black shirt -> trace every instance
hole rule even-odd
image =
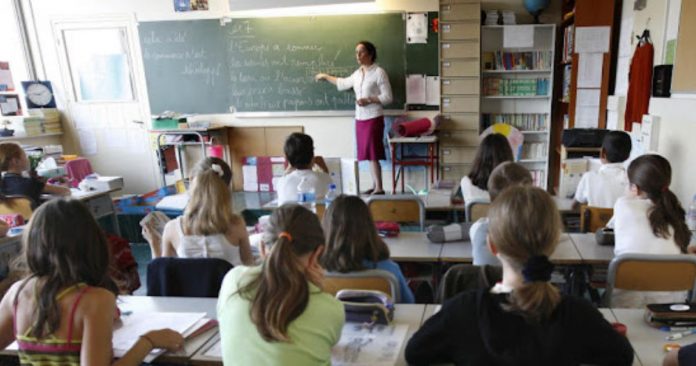
[[[532,324],[520,315],[503,310],[501,304],[507,302],[507,294],[491,294],[489,289],[461,293],[444,303],[441,310],[430,318],[410,340],[406,349],[406,358],[409,364],[419,365],[439,363],[454,363],[458,365],[577,365],[581,364],[608,365],[632,365],[633,351],[627,339],[616,332],[597,310],[586,300],[564,296],[549,319],[539,324]]]
[[[33,208],[37,207],[40,202],[40,198],[45,186],[45,182],[37,178],[27,178],[15,173],[7,173],[3,175],[1,188],[3,194],[8,195],[17,195],[29,197],[33,202]]]

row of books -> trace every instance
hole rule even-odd
[[[23,123],[24,129],[27,136],[33,136],[52,133],[63,133],[60,113],[57,109],[45,108],[42,109],[33,109],[29,110],[30,116],[24,118]]]
[[[532,174],[533,183],[535,186],[543,188],[545,186],[546,178],[546,172],[543,170],[530,170],[531,176]]]
[[[482,55],[482,62],[484,70],[550,70],[552,67],[552,51],[546,51],[512,52],[494,51],[496,52],[484,52]]]
[[[564,29],[563,47],[562,54],[562,62],[567,62],[571,61],[574,48],[574,25],[570,25]]]
[[[508,79],[500,77],[488,77],[483,79],[483,94],[486,96],[524,96],[547,95],[549,94],[549,78],[543,78]]]
[[[570,94],[572,70],[572,65],[568,64],[569,65],[564,65],[562,85],[562,94],[561,101],[568,103],[570,100]]]
[[[522,146],[520,157],[521,160],[538,159],[546,159],[548,154],[548,150],[547,146],[548,146],[546,142],[525,142]]]
[[[516,128],[522,131],[547,131],[548,114],[527,114],[517,113],[515,114],[482,114],[482,131],[493,124],[500,123],[511,125]]]

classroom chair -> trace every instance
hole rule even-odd
[[[327,272],[322,285],[325,292],[335,295],[340,290],[347,289],[370,290],[377,290],[390,295],[394,303],[400,303],[401,297],[399,283],[395,276],[388,271],[376,269],[370,269],[366,270],[345,273],[333,272]]]
[[[189,258],[162,257],[152,260],[147,266],[147,296],[169,296],[192,297],[217,297],[225,275],[233,266],[225,260],[217,258]]]
[[[4,200],[0,200],[0,215],[5,215],[18,214],[22,216],[25,222],[29,221],[33,213],[32,206],[33,202],[30,198],[22,196],[6,196]]]
[[[374,221],[395,221],[400,223],[409,222],[418,222],[420,231],[425,231],[425,206],[423,202],[418,196],[412,195],[386,195],[382,196],[372,196],[367,199],[367,205],[373,217]]]
[[[474,222],[481,218],[486,217],[490,206],[490,201],[482,199],[474,199],[465,202],[465,218],[466,222]]]
[[[604,307],[611,307],[612,296],[614,288],[627,290],[642,291],[690,291],[693,298],[693,291],[696,286],[696,255],[657,255],[628,253],[615,257],[610,264],[606,291],[604,295]]]
[[[91,165],[88,159],[84,158],[80,158],[72,160],[65,162],[65,170],[69,180],[71,188],[77,188],[80,182],[87,176],[93,173]]]
[[[580,210],[580,231],[585,233],[589,232],[593,233],[606,226],[613,216],[613,208],[604,208],[581,205]]]
[[[437,303],[442,303],[451,298],[464,291],[477,290],[483,288],[490,288],[498,282],[502,280],[502,267],[488,265],[480,266],[476,266],[469,264],[458,264],[449,268],[443,277],[436,297]]]

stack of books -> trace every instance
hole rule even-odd
[[[24,128],[26,136],[34,136],[44,134],[43,129],[44,119],[40,117],[25,117],[23,123]]]
[[[499,18],[499,14],[497,10],[487,10],[486,13],[485,21],[485,25],[497,25],[498,23]]]
[[[508,10],[500,12],[502,13],[503,25],[513,25],[517,24],[516,21],[516,16],[514,12],[509,10]]]
[[[522,131],[546,131],[547,127],[547,114],[543,114],[533,113],[529,114],[525,113],[515,113],[511,114],[482,114],[482,131],[493,124],[501,123],[510,125]]]
[[[543,188],[545,184],[546,179],[546,175],[544,170],[530,170],[530,174],[532,175],[533,183],[534,186],[541,187]]]
[[[527,143],[526,141],[522,146],[522,150],[520,156],[520,160],[533,160],[546,159],[548,154],[547,145],[545,142],[533,142]]]
[[[564,29],[564,38],[562,58],[562,62],[569,62],[572,60],[572,56],[574,49],[574,25],[570,25]]]
[[[494,52],[484,52],[482,58],[484,70],[550,70],[552,65],[552,56],[551,51],[514,52],[509,52],[498,51]]]
[[[549,89],[549,78],[543,78],[509,79],[498,77],[489,77],[483,79],[483,94],[486,96],[543,96],[548,95]]]
[[[56,108],[43,108],[41,109],[29,109],[29,115],[31,116],[25,118],[23,123],[26,135],[29,136],[34,136],[44,134],[53,134],[62,133],[61,114]]]
[[[568,103],[570,100],[570,95],[569,97],[570,91],[571,77],[572,69],[572,65],[568,64],[569,65],[564,65],[563,81],[562,86],[562,96],[561,101],[564,102]]]

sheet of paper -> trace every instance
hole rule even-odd
[[[440,95],[441,91],[440,80],[439,76],[426,76],[426,85],[425,89],[426,93],[425,100],[425,104],[433,106],[439,106],[440,102]]]
[[[86,129],[84,130],[78,130],[78,134],[80,142],[81,153],[85,155],[95,155],[97,152],[97,147],[96,138],[95,134],[93,130]]]
[[[620,37],[619,42],[619,49],[618,56],[620,57],[631,56],[632,52],[632,44],[631,40],[632,34],[633,18],[629,18],[621,21]]]
[[[408,13],[407,17],[406,26],[406,35],[407,43],[412,44],[423,44],[427,43],[428,35],[428,13]]]
[[[384,366],[396,364],[402,344],[405,340],[409,325],[403,324],[388,326],[381,325],[373,327],[370,331],[361,324],[353,323],[346,323],[343,328],[339,343],[332,348],[332,365],[371,365]]]
[[[577,96],[576,105],[581,106],[599,106],[600,102],[600,89],[577,89]]]
[[[141,335],[153,330],[167,328],[172,329],[183,334],[201,319],[205,317],[206,313],[177,313],[155,312],[134,312],[130,315],[121,317],[121,323],[115,326],[112,342],[115,357],[122,357],[135,343]],[[159,355],[163,350],[154,349],[150,355]]]
[[[14,86],[11,73],[9,69],[2,69],[0,66],[0,91],[10,91],[14,90]]]
[[[603,58],[604,54],[600,53],[584,53],[579,55],[579,64],[577,80],[578,80],[577,88],[600,88],[601,84],[603,67]]]
[[[599,110],[599,106],[585,106],[577,105],[576,110],[574,128],[598,128]]]
[[[503,28],[503,48],[529,48],[534,47],[534,26],[530,25],[518,25],[514,26],[507,26]]]
[[[19,108],[18,99],[13,97],[12,98],[8,97],[2,102],[0,102],[0,108],[2,111],[3,115],[5,115],[14,114],[18,112]]]
[[[115,149],[127,149],[129,146],[129,142],[127,130],[122,128],[114,128],[106,131],[106,144],[108,148]]]
[[[425,104],[426,100],[426,80],[425,75],[419,74],[412,74],[406,76],[406,86],[407,90],[406,95],[406,99],[407,104]]]
[[[610,39],[610,26],[598,26],[596,27],[576,27],[575,32],[575,53],[605,53],[609,51]]]
[[[630,65],[630,57],[626,56],[627,57],[619,57],[617,60],[616,76],[617,75],[615,90],[615,95],[620,96],[626,96],[628,88],[628,73]]]

